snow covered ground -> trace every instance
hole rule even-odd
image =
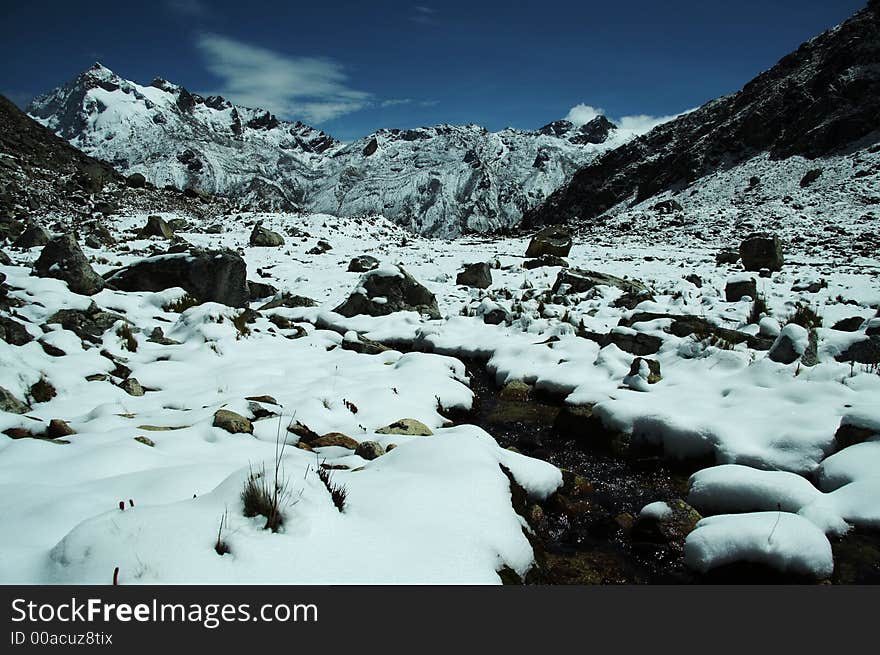
[[[448,241],[417,238],[381,218],[337,218],[329,215],[245,214],[179,231],[193,245],[241,249],[250,279],[317,301],[314,307],[266,309],[242,330],[241,310],[209,302],[177,313],[167,306],[184,295],[182,289],[135,293],[104,290],[90,298],[71,293],[63,282],[29,275],[40,248],[10,253],[16,265],[0,267],[11,297],[23,301],[15,311],[29,333],[66,353],[53,357],[35,340],[17,347],[0,340],[0,386],[25,401],[41,378],[49,381],[58,394],[21,415],[0,411],[0,431],[21,428],[40,434],[51,419],[63,419],[76,431],[59,442],[0,435],[0,583],[109,583],[117,566],[121,584],[168,582],[261,583],[497,583],[502,566],[524,575],[535,557],[512,502],[504,465],[533,498],[547,498],[563,480],[555,466],[504,449],[476,425],[450,425],[439,410],[468,409],[473,399],[461,358],[484,357],[500,385],[518,379],[577,405],[589,405],[606,430],[658,447],[671,458],[706,458],[718,464],[693,475],[688,501],[708,516],[688,538],[685,561],[699,572],[732,561],[755,561],[822,578],[833,568],[828,540],[852,527],[880,528],[880,378],[875,367],[839,362],[833,358],[866,333],[831,329],[841,318],[873,319],[880,304],[879,261],[799,254],[770,278],[754,276],[768,309],[760,325],[751,322],[752,301],[726,302],[724,284],[742,272],[738,265],[715,265],[718,243],[646,244],[644,234],[611,247],[577,239],[568,261],[573,266],[643,281],[654,296],[627,310],[620,289],[603,285],[581,294],[550,293],[559,267],[522,268],[527,239],[460,238]],[[346,271],[350,260],[363,253],[402,267],[435,294],[442,319],[428,320],[414,312],[347,318],[332,311],[360,285],[360,274]],[[817,365],[776,363],[765,352],[705,335],[674,336],[664,316],[617,326],[637,312],[692,317],[770,341],[776,339],[799,303],[817,311]],[[283,477],[290,493],[279,533],[262,529],[266,519],[244,517],[240,493],[250,471],[273,468],[279,433],[290,445],[283,451]],[[167,248],[167,241],[136,237],[147,215],[130,215],[107,220],[120,245],[85,250],[99,274]],[[40,328],[58,309],[87,309],[91,302],[122,317],[92,348],[58,324]],[[339,445],[303,450],[285,427],[297,421],[320,435],[335,433],[397,447],[370,461]],[[636,335],[656,337],[662,380],[648,384],[646,367],[630,376],[634,355],[617,345]],[[492,284],[485,290],[455,285],[463,263],[491,262]],[[228,432],[211,424],[219,408],[253,419],[253,434]],[[332,466],[332,481],[347,488],[346,508],[340,513],[316,472],[321,462]],[[856,423],[875,435],[840,450],[834,434],[842,420]],[[400,349],[361,355],[341,346],[350,332]],[[129,368],[146,393],[133,397],[118,386],[113,364],[102,349]],[[253,221],[285,235],[281,247],[248,247]],[[422,422],[434,435],[414,436],[376,432],[404,417]],[[148,340],[156,326],[176,345]],[[610,334],[621,340],[603,346],[593,336]],[[321,239],[333,247],[320,254],[309,254]],[[202,228],[218,221],[225,231],[209,235]],[[483,320],[492,310],[506,319],[495,325]],[[215,553],[218,531],[229,552]],[[130,324],[137,350],[123,335]],[[276,402],[246,400],[267,394]]]

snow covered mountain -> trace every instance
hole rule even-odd
[[[559,120],[536,131],[506,129],[494,134],[476,125],[458,126],[445,125],[413,130],[383,129],[347,145],[306,124],[281,121],[267,111],[236,106],[218,95],[204,98],[159,78],[146,87],[126,80],[98,63],[68,83],[34,100],[28,109],[30,115],[87,154],[104,159],[126,174],[140,172],[156,186],[196,187],[206,192],[230,196],[245,205],[263,209],[327,211],[338,215],[381,214],[421,234],[450,236],[466,231],[483,231],[516,226],[524,212],[540,203],[575,171],[606,150],[622,144],[629,136],[601,116],[582,126]]]
[[[156,186],[195,187],[208,193],[229,195],[245,203],[274,208],[293,209],[300,205],[324,153],[338,149],[340,144],[324,133],[302,124],[281,122],[268,112],[236,106],[218,96],[204,98],[159,78],[146,87],[123,79],[105,67],[97,63],[69,83],[34,100],[28,109],[30,115],[84,152],[107,161],[126,174],[140,172]]]
[[[840,25],[808,41],[732,95],[722,97],[661,126],[590,163],[540,206],[523,217],[525,224],[533,226],[579,220],[591,224],[610,222],[606,219],[619,216],[622,224],[641,229],[647,227],[643,219],[660,202],[675,199],[675,204],[663,204],[664,213],[687,215],[693,225],[694,213],[709,208],[713,214],[733,214],[772,225],[802,218],[809,224],[824,209],[845,207],[853,223],[876,204],[878,175],[877,144],[880,139],[880,1],[870,0],[868,6]]]

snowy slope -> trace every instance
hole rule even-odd
[[[338,215],[381,214],[419,233],[444,236],[516,226],[525,210],[532,208],[598,154],[623,143],[630,135],[600,117],[581,127],[559,120],[533,132],[508,129],[493,134],[475,125],[457,126],[444,125],[414,130],[383,129],[346,146],[304,124],[281,121],[264,110],[244,108],[217,96],[204,98],[159,78],[146,87],[123,79],[98,63],[70,82],[34,100],[28,110],[33,117],[88,154],[107,160],[123,173],[141,172],[156,186],[197,187],[208,192],[228,196],[259,209],[328,211]]]

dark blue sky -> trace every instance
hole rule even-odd
[[[565,115],[579,103],[602,109],[613,119],[636,114],[669,115],[735,90],[805,40],[838,23],[866,4],[864,0],[656,0],[549,2],[414,1],[290,2],[188,0],[41,2],[3,1],[0,18],[0,91],[22,105],[30,97],[66,81],[98,59],[123,77],[144,83],[159,75],[199,93],[219,93],[244,104],[264,104],[283,117],[303,119],[345,140],[361,136],[377,128],[475,122],[496,130],[506,126],[533,128]]]

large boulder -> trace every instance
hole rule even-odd
[[[784,261],[781,242],[776,234],[760,233],[755,233],[748,236],[740,243],[739,252],[744,268],[751,271],[759,271],[766,268],[772,271],[780,271]]]
[[[37,276],[56,278],[66,282],[72,292],[84,295],[93,295],[104,288],[104,281],[91,267],[75,238],[72,234],[67,234],[54,238],[45,245],[39,257],[35,262],[33,271]]]
[[[133,173],[126,178],[126,183],[128,187],[133,188],[143,188],[146,184],[146,179],[144,175],[140,173]]]
[[[335,312],[347,317],[363,314],[374,316],[383,316],[399,311],[415,311],[434,319],[441,318],[434,294],[418,282],[399,265],[388,267],[382,267],[366,273],[361,278],[358,286],[348,299],[336,308]]]
[[[174,236],[174,231],[171,227],[161,216],[152,215],[147,217],[147,222],[141,232],[143,236],[155,236],[166,239],[172,239]]]
[[[492,281],[491,268],[488,263],[482,262],[465,264],[462,271],[457,274],[456,284],[466,286],[484,289],[492,285]]]
[[[158,291],[174,287],[181,287],[200,302],[216,302],[234,307],[246,307],[250,296],[246,276],[246,263],[239,255],[228,251],[206,250],[195,248],[188,252],[157,256],[143,259],[123,268],[106,274],[106,282],[114,288],[124,291]]]
[[[283,236],[260,225],[255,225],[251,234],[249,242],[251,247],[277,247],[285,244]]]
[[[560,226],[548,226],[535,234],[532,239],[526,251],[525,256],[529,258],[535,258],[544,255],[554,255],[560,257],[567,257],[572,247],[572,238],[571,233],[567,228]]]
[[[12,247],[26,249],[46,245],[50,240],[50,235],[38,224],[29,220],[24,229],[12,244]]]

